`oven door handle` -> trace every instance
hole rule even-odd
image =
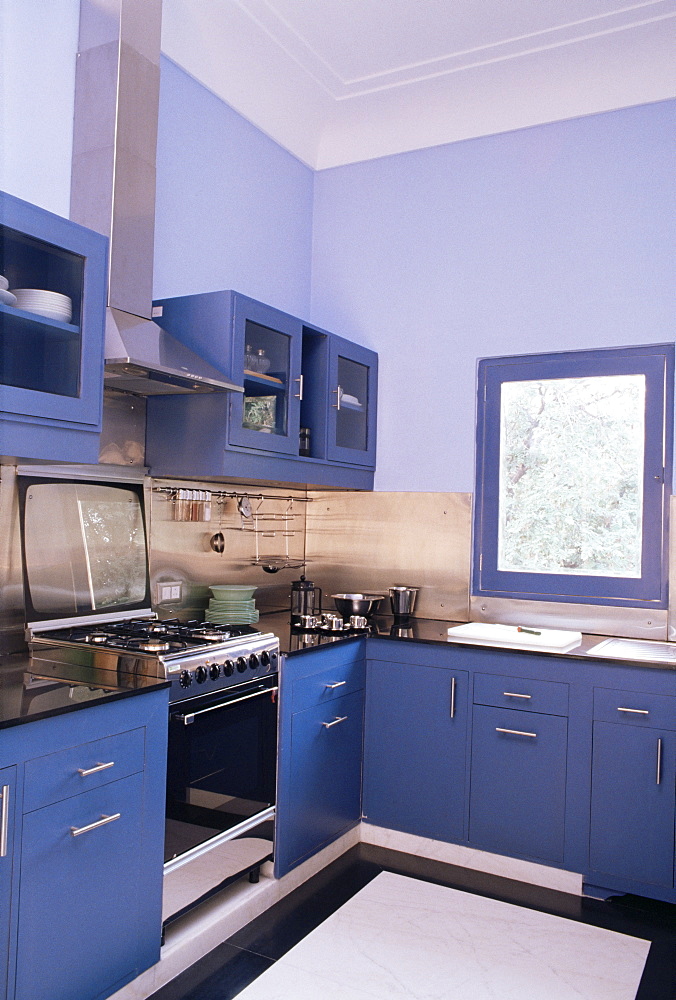
[[[256,697],[267,694],[275,694],[279,691],[278,686],[275,686],[247,694],[235,699],[224,701],[192,713],[178,714],[173,714],[172,718],[186,725],[192,724],[196,717],[216,710],[230,707]]]

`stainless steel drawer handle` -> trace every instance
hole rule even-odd
[[[121,818],[121,813],[117,813],[112,815],[102,815],[100,820],[79,828],[71,826],[70,830],[73,837],[76,837],[115,821]]]
[[[346,683],[345,679],[343,681],[331,683],[332,684],[327,684],[325,685],[326,689],[333,690],[340,687],[340,686],[344,686]]]
[[[532,732],[518,731],[506,728],[496,727],[496,732],[504,733],[513,735],[522,736],[533,738],[537,738],[537,733]]]
[[[1,798],[0,823],[0,857],[6,857],[8,852],[8,836],[9,814],[9,794],[10,786],[7,784],[2,786]]]
[[[452,720],[455,716],[456,706],[456,678],[454,675],[451,679],[451,690],[450,713],[450,717]]]
[[[531,699],[532,695],[528,694],[511,692],[503,692],[503,696],[524,699]]]
[[[78,768],[77,771],[83,777],[114,767],[115,761],[110,762],[102,763],[97,763],[94,767],[87,769]]]
[[[662,758],[662,738],[658,738],[657,743],[657,756],[656,779],[656,783],[657,785],[661,784]]]
[[[342,717],[336,717],[333,721],[329,722],[322,722],[321,725],[327,729],[332,727],[342,722],[347,720],[347,716]]]
[[[628,713],[645,715],[649,715],[649,710],[636,709],[632,708],[624,707],[618,707],[617,711]]]

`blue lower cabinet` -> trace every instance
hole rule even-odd
[[[17,791],[16,767],[8,767],[0,770],[0,848],[0,1000],[5,1000],[8,996],[8,982],[11,952],[10,947],[10,931],[12,926],[13,900],[13,881],[15,832],[15,807]]]
[[[566,791],[567,719],[535,713],[475,705],[473,713],[469,837],[473,845],[494,852],[559,863],[563,861]]]
[[[280,687],[280,727],[277,812],[275,843],[275,875],[280,877],[356,825],[360,821],[364,686],[364,642],[341,644],[286,658],[282,668]]]
[[[103,1000],[160,959],[168,692],[164,688],[3,729],[1,749],[18,763],[0,772],[0,785],[10,787],[8,857],[0,857],[0,929],[3,951],[9,934],[8,982],[1,981],[0,998],[10,1000]],[[4,864],[12,859],[13,846],[13,876]]]
[[[142,883],[138,845],[142,836],[143,774],[138,774],[26,814],[23,824],[16,989],[19,1000],[68,1000],[106,996],[112,993],[137,950],[138,918],[138,889]]]
[[[375,825],[444,841],[463,839],[464,828],[468,678],[467,672],[418,663],[369,660],[368,665],[365,728],[363,791],[363,814],[366,821]]]
[[[293,827],[289,832],[284,845],[287,858],[290,864],[309,856],[359,821],[360,813],[361,746],[362,738],[363,692],[359,691],[294,715],[292,723],[291,746],[291,765],[294,778],[288,801],[290,813],[293,817]]]
[[[670,889],[674,886],[674,847],[676,732],[631,725],[595,721],[593,735],[592,795],[590,847],[591,880],[603,885],[608,884],[607,877],[627,879]]]

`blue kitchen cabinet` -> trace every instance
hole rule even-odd
[[[567,719],[519,710],[500,709],[474,705],[473,713],[469,839],[471,844],[496,853],[520,856],[548,862],[563,862],[564,846],[567,739]]]
[[[474,675],[474,684],[470,778],[469,840],[475,846],[498,853],[557,863],[564,861],[568,744],[568,723],[569,687],[567,683],[530,676],[523,677],[480,671]],[[552,661],[533,658],[530,666],[551,672]],[[490,654],[484,657],[483,668],[491,667]],[[520,658],[510,661],[516,667],[521,662]]]
[[[14,888],[10,918],[10,956],[7,998],[18,1000],[102,1000],[159,960],[163,864],[164,796],[166,777],[167,691],[159,689],[2,730],[3,757],[14,755],[17,778],[16,813],[14,819]]]
[[[452,650],[440,652],[427,647],[389,645],[392,654],[386,659],[388,644],[380,643],[376,659],[369,653],[365,721],[363,796],[363,814],[366,821],[374,825],[444,841],[455,841],[463,838],[465,805],[468,672],[456,668],[458,658]]]
[[[328,456],[330,460],[363,465],[374,469],[376,454],[377,373],[377,355],[373,352],[336,336],[330,339],[329,372],[329,385],[330,403],[328,411]]]
[[[11,918],[14,910],[13,899],[13,866],[16,823],[15,816],[15,807],[17,787],[16,774],[16,767],[8,767],[0,770],[0,941],[0,1000],[5,1000],[8,996],[8,981],[11,951],[10,942]]]
[[[676,698],[663,695],[598,687],[594,693],[594,711],[589,881],[614,889],[623,884],[627,891],[640,891],[640,886],[650,885],[670,891],[674,885],[674,839],[676,796]],[[674,899],[672,893],[664,897]]]
[[[277,812],[275,842],[275,875],[280,877],[359,823],[361,812],[361,774],[365,667],[363,641],[304,652],[284,659],[280,685],[280,719]]]
[[[72,304],[72,315],[52,318],[15,306],[6,291],[0,291],[0,454],[24,458],[84,462],[98,462],[103,392],[103,355],[108,241],[104,236],[6,194],[0,192],[0,271],[12,289],[44,290],[66,296]]]
[[[243,478],[362,489],[372,488],[375,454],[377,356],[328,332],[304,324],[302,320],[230,290],[157,301],[158,323],[244,388],[243,393],[233,392],[150,398],[147,413],[146,458],[154,475],[208,476],[229,475]],[[338,391],[338,356],[344,387]],[[330,371],[337,391],[330,392]],[[366,373],[367,383],[362,389],[361,373]]]

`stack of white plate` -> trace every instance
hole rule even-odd
[[[16,297],[9,290],[8,292],[9,284],[8,279],[4,276],[0,274],[0,305],[16,306]]]
[[[215,585],[209,588],[214,596],[210,599],[208,607],[205,613],[205,620],[215,624],[255,624],[259,619],[259,613],[255,606],[255,600],[252,596],[257,587],[246,585]]]
[[[16,304],[17,308],[51,319],[66,323],[70,322],[72,315],[72,300],[67,296],[60,293],[39,289],[12,289],[12,293],[16,298]]]

